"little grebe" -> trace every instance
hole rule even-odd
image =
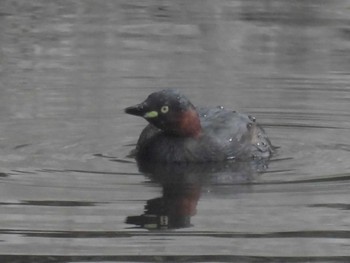
[[[273,147],[264,130],[256,121],[254,117],[220,107],[212,108],[197,108],[184,96],[177,91],[169,89],[150,94],[145,101],[137,105],[126,108],[125,112],[132,115],[140,116],[146,119],[150,124],[144,128],[138,140],[135,152],[137,160],[169,163],[174,162],[218,162],[236,159],[242,160],[257,159],[266,159],[270,157],[273,151]]]

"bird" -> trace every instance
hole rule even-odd
[[[247,161],[257,159],[269,159],[274,151],[274,147],[263,128],[257,122],[255,117],[245,114],[220,106],[211,108],[207,107],[195,107],[188,98],[175,89],[164,89],[150,94],[143,102],[136,105],[125,108],[125,113],[141,117],[150,122],[142,131],[137,142],[136,147],[133,151],[134,157],[139,161],[155,163],[191,163],[224,162],[235,160]]]

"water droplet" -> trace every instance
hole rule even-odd
[[[232,142],[233,140],[233,138],[229,138],[229,142]]]
[[[248,117],[251,121],[255,122],[256,120],[256,118],[254,116],[248,115]]]
[[[220,105],[221,106],[217,106],[217,108],[223,110],[224,108],[224,107]]]
[[[252,125],[252,123],[248,123],[247,125],[247,129],[251,129]]]

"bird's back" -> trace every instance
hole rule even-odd
[[[251,158],[268,158],[272,151],[272,146],[263,129],[257,123],[253,117],[220,107],[215,108],[201,108],[197,109],[199,115],[202,128],[202,133],[200,137],[196,138],[176,136],[168,134],[160,130],[151,124],[146,127],[141,134],[137,145],[136,154],[138,159],[153,161],[168,162],[197,162],[224,161],[230,159],[234,159],[247,160]]]

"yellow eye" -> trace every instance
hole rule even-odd
[[[167,106],[162,106],[161,108],[161,112],[164,114],[168,112],[169,111],[169,107]]]

